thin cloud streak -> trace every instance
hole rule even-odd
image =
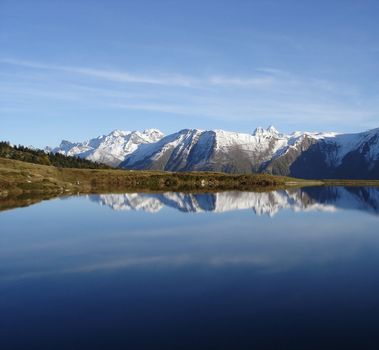
[[[237,103],[238,107],[230,107],[230,105],[221,103],[217,104],[210,102],[207,104],[202,104],[188,105],[143,103],[137,104],[133,103],[129,104],[112,104],[113,108],[129,110],[138,110],[151,112],[168,113],[174,115],[179,115],[205,117],[215,120],[234,121],[246,122],[252,120],[252,116],[262,116],[266,115],[275,116],[276,122],[280,124],[285,123],[292,126],[305,125],[304,114],[311,118],[317,118],[317,123],[324,123],[328,122],[337,123],[345,118],[345,123],[351,122],[354,124],[357,119],[364,120],[369,120],[375,117],[376,113],[365,110],[351,110],[336,106],[330,105],[320,105],[309,103],[298,104],[295,109],[291,104],[280,103],[279,105],[271,106],[268,104],[260,106],[255,106]],[[341,131],[339,130],[330,130],[333,131]],[[290,114],[291,118],[287,118]]]
[[[123,71],[99,69],[84,67],[79,67],[55,65],[21,60],[9,59],[0,59],[0,63],[36,69],[60,71],[88,76],[101,79],[115,82],[134,83],[157,85],[162,85],[184,87],[201,87],[205,85],[231,87],[239,86],[242,87],[265,87],[273,84],[275,80],[273,76],[262,76],[243,78],[239,77],[217,76],[213,76],[205,78],[192,77],[179,74],[167,74],[154,76],[138,75]]]
[[[272,86],[275,82],[274,77],[270,76],[259,77],[253,78],[244,78],[246,79],[235,77],[216,76],[209,78],[208,82],[212,85],[220,86],[224,86],[249,87],[254,87],[259,88]]]
[[[0,59],[0,63],[33,69],[20,76],[20,71],[7,73],[0,89],[2,93],[1,102],[11,100],[20,104],[37,104],[43,109],[45,105],[40,101],[68,100],[72,101],[71,108],[79,107],[88,110],[100,108],[111,109],[145,111],[162,115],[167,114],[167,118],[177,115],[189,116],[196,119],[207,118],[212,121],[229,122],[238,121],[262,124],[262,120],[269,120],[269,123],[297,128],[301,126],[331,124],[338,126],[338,131],[342,131],[339,126],[343,119],[345,127],[355,125],[357,119],[368,128],[377,126],[376,119],[379,113],[379,100],[364,98],[356,87],[325,80],[299,76],[288,72],[270,67],[256,68],[257,76],[243,78],[223,75],[212,75],[204,78],[187,76],[176,74],[141,76],[122,71],[53,65],[35,62],[10,59]],[[75,79],[67,78],[67,73],[73,74]],[[95,84],[90,78],[103,80]],[[58,73],[52,77],[51,71]]]
[[[3,63],[12,65],[45,70],[50,70],[61,71],[69,73],[74,73],[116,82],[135,83],[139,83],[157,85],[162,85],[190,87],[194,85],[195,81],[190,77],[183,76],[179,75],[151,76],[137,75],[129,73],[130,72],[99,69],[83,67],[78,67],[55,65],[46,64],[37,62],[9,59],[1,59],[0,62]]]
[[[285,94],[295,92],[299,94],[312,88],[329,93],[335,93],[341,95],[353,97],[359,95],[358,90],[354,87],[343,84],[339,84],[329,81],[320,79],[300,77],[285,71],[273,68],[256,68],[258,75],[245,77],[221,75],[214,75],[203,78],[179,74],[141,75],[117,70],[55,65],[16,59],[2,58],[0,63],[41,70],[47,70],[58,71],[85,76],[111,82],[122,83],[129,83],[173,87],[202,89],[221,88],[236,88],[248,91],[250,89],[265,91],[270,89],[273,91]]]

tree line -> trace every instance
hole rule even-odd
[[[20,145],[16,146],[12,146],[9,142],[0,141],[0,157],[5,158],[27,162],[37,164],[46,165],[65,168],[75,168],[98,169],[109,169],[110,167],[100,163],[94,162],[81,158],[74,156],[68,156],[58,153],[47,152],[43,150],[37,149],[33,149]]]

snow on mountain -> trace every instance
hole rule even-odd
[[[375,160],[379,160],[379,129],[375,129],[363,133],[355,134],[340,134],[333,137],[328,137],[324,140],[332,150],[327,155],[327,160],[330,165],[337,166],[341,164],[343,159],[347,154],[353,150],[358,150],[362,153],[365,153],[365,159],[368,161]],[[367,153],[365,147],[369,143],[371,147],[367,147]]]
[[[148,129],[141,132],[137,131],[129,131],[115,130],[110,133],[111,134],[99,136],[99,137],[82,142],[74,143],[64,140],[61,142],[60,146],[52,150],[54,152],[61,153],[70,156],[77,156],[112,166],[117,166],[124,160],[126,156],[136,151],[139,146],[143,144],[156,142],[163,137],[163,133],[156,129]]]
[[[301,148],[303,143],[304,139],[312,139],[314,143],[327,138],[336,137],[336,133],[319,133],[297,132],[290,135],[281,134],[271,125],[268,129],[256,128],[252,134],[232,132],[221,130],[206,131],[195,129],[185,129],[165,137],[155,143],[142,146],[122,162],[120,166],[129,169],[150,169],[176,171],[202,170],[232,172],[256,172],[263,171],[266,164],[285,154],[288,150]]]
[[[114,130],[111,134],[79,143],[64,141],[52,151],[70,155],[74,155],[110,165],[128,169],[144,169],[174,171],[219,171],[231,173],[241,173],[262,172],[274,174],[307,178],[379,178],[379,128],[362,133],[352,134],[340,134],[332,132],[323,133],[317,132],[303,132],[297,131],[291,134],[282,134],[272,126],[265,128],[256,128],[252,134],[215,130],[184,129],[165,136],[157,129],[149,129],[142,132]]]
[[[274,150],[283,146],[286,142],[284,137],[280,137],[278,133],[272,133],[267,131],[261,132],[257,129],[255,134],[247,134],[223,131],[223,130],[206,131],[195,129],[185,129],[173,134],[169,135],[154,144],[145,145],[141,147],[123,162],[121,166],[126,168],[141,169],[156,169],[176,171],[189,170],[222,170],[227,171],[227,169],[221,169],[232,165],[228,159],[237,151],[247,154],[249,158],[254,158],[254,154],[259,155],[266,152],[268,157],[270,157],[268,150],[271,146],[273,137],[280,139],[273,144]],[[251,167],[250,163],[247,167]]]
[[[93,201],[108,206],[117,211],[142,210],[153,213],[160,211],[165,207],[173,208],[183,212],[192,212],[199,213],[209,211],[220,213],[237,210],[251,210],[257,215],[267,215],[271,217],[283,210],[291,210],[295,212],[314,211],[334,212],[340,209],[362,210],[370,213],[379,214],[379,190],[375,188],[352,188],[338,187],[330,188],[326,187],[313,192],[312,188],[284,190],[269,192],[239,192],[235,191],[215,193],[194,194],[169,192],[158,194],[119,194],[91,195],[87,196]]]

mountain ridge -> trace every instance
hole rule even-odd
[[[280,133],[273,125],[265,129],[258,126],[252,133],[242,133],[220,130],[183,129],[165,136],[159,129],[147,129],[143,131],[126,131],[116,130],[108,134],[84,142],[72,143],[63,140],[60,146],[51,150],[55,152],[82,157],[94,161],[121,168],[135,170],[196,171],[217,171],[229,173],[264,173],[310,179],[342,178],[347,179],[372,179],[379,178],[379,128],[359,133],[311,132],[296,131],[290,134]]]

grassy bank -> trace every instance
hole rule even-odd
[[[175,173],[151,171],[133,171],[110,169],[79,169],[54,167],[0,158],[0,195],[4,197],[11,194],[36,193],[52,194],[75,193],[124,192],[135,191],[204,191],[227,190],[250,190],[258,188],[274,188],[290,186],[297,186],[315,184],[322,184],[318,182],[312,182],[284,177],[280,177],[263,174],[235,175],[219,173],[202,172]]]
[[[341,180],[327,179],[322,181],[325,186],[350,186],[348,187],[355,186],[379,186],[379,180]]]
[[[0,211],[18,207],[26,206],[62,195],[97,193],[157,192],[175,191],[196,193],[232,190],[247,191],[267,191],[292,187],[315,186],[379,186],[379,180],[331,180],[313,181],[261,174],[237,175],[219,173],[201,172],[176,173],[152,171],[133,171],[110,169],[88,169],[62,168],[0,158]]]

